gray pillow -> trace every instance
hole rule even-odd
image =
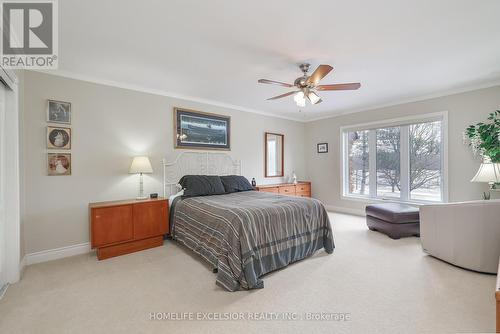
[[[179,183],[184,190],[184,197],[202,196],[223,194],[225,193],[225,189],[223,185],[219,176],[195,175],[185,175],[180,179]]]
[[[221,176],[220,178],[222,182],[225,189],[226,193],[238,192],[243,191],[247,191],[254,190],[253,186],[251,185],[247,179],[243,176],[233,175],[229,175],[231,176]]]

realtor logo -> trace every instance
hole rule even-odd
[[[1,43],[1,65],[6,68],[53,69],[57,68],[57,4],[56,0],[38,0],[26,1],[4,0],[1,3],[2,36]]]

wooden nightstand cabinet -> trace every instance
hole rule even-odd
[[[97,249],[97,257],[100,260],[129,253],[163,245],[163,236],[169,232],[169,213],[168,200],[160,198],[158,199],[136,200],[129,200],[109,202],[91,203],[89,205],[91,249]]]
[[[259,191],[264,192],[278,193],[284,195],[304,197],[311,197],[311,183],[304,181],[300,181],[296,184],[289,183],[266,185],[260,185],[255,187],[255,190]]]

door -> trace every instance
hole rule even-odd
[[[91,238],[92,248],[110,245],[132,240],[133,238],[133,216],[132,205],[124,205],[120,206],[97,208],[92,209],[92,233]]]
[[[5,182],[5,172],[6,168],[5,149],[6,118],[5,107],[5,87],[0,81],[0,296],[1,296],[3,289],[2,289],[7,282],[6,275],[6,257],[5,228],[6,224],[5,209],[5,195],[6,191]]]
[[[134,239],[138,240],[161,235],[168,233],[168,210],[167,201],[153,201],[134,205],[133,213],[134,217]]]
[[[20,277],[20,258],[21,254],[20,241],[20,210],[19,133],[18,90],[16,77],[12,72],[6,71],[0,65],[0,288],[7,283],[13,283],[18,281]]]

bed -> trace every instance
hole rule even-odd
[[[199,255],[217,272],[216,284],[229,291],[256,289],[265,287],[261,276],[272,271],[285,267],[289,264],[313,255],[318,250],[323,249],[329,254],[333,253],[334,247],[333,233],[327,213],[322,203],[316,199],[286,196],[249,190],[214,195],[186,197],[178,196],[173,200],[170,208],[171,216],[171,235],[173,239]],[[171,188],[170,178],[180,180],[182,174],[207,175],[237,175],[242,164],[221,153],[193,153],[189,156],[184,153],[173,163],[164,163],[165,196],[168,196],[167,188]],[[192,159],[198,167],[186,168]],[[177,175],[175,170],[178,165],[183,166]]]

